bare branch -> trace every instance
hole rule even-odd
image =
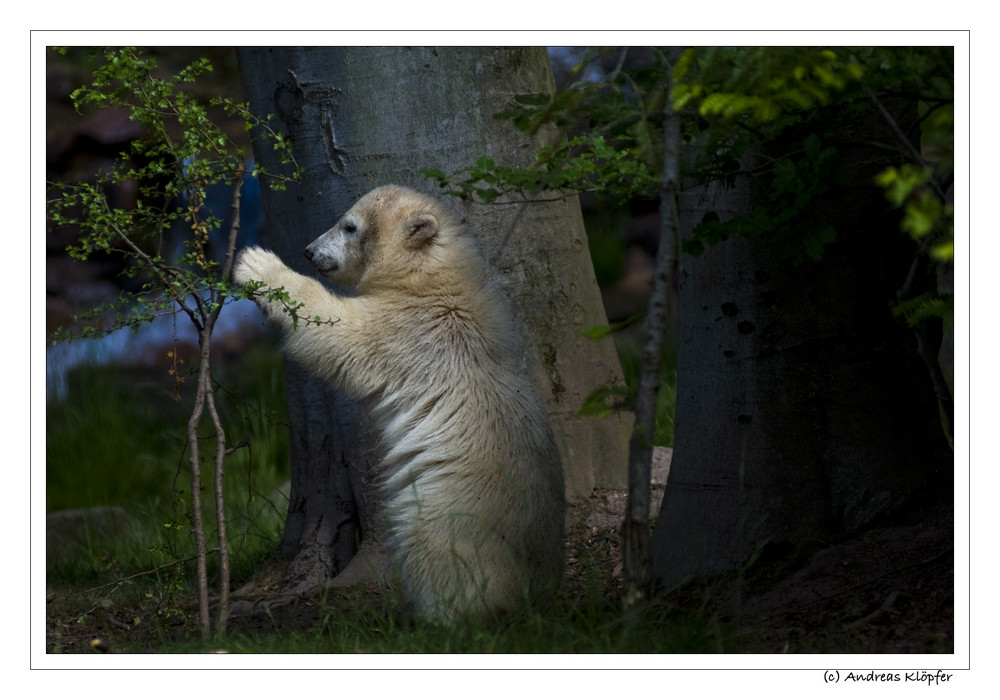
[[[900,146],[908,157],[914,162],[925,167],[929,166],[918,149],[909,139],[875,93],[863,80],[862,85],[870,99],[884,120]],[[936,178],[932,173],[930,183],[941,202],[948,202],[947,198],[943,188]]]
[[[231,206],[232,218],[232,223],[230,227],[227,243],[227,249],[222,274],[222,279],[227,281],[230,277],[232,268],[234,261],[235,246],[241,223],[240,220],[240,208],[242,192],[244,171],[244,164],[240,162],[233,190]]]

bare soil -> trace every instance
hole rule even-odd
[[[928,507],[894,523],[886,523],[841,540],[796,551],[779,547],[766,550],[744,577],[700,580],[664,596],[664,602],[684,615],[697,609],[706,623],[725,625],[733,632],[724,651],[732,653],[910,653],[943,654],[954,652],[954,514],[951,502]],[[623,514],[626,495],[619,491],[595,492],[592,524],[576,531],[570,543],[574,551],[598,558],[604,571],[611,572],[609,594],[621,593],[621,539],[616,526]],[[580,564],[571,556],[565,585],[569,591],[580,584]],[[654,482],[654,502],[659,503],[658,493]]]

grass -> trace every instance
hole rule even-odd
[[[164,367],[81,366],[69,372],[65,398],[49,400],[46,419],[46,512],[116,505],[125,509],[131,526],[125,534],[96,531],[83,522],[76,532],[49,543],[46,562],[48,594],[68,603],[76,619],[112,608],[143,610],[156,621],[179,616],[186,600],[195,590],[193,539],[190,535],[190,480],[185,436],[190,400],[174,401],[174,383]],[[230,446],[246,439],[248,446],[228,457],[224,482],[233,580],[247,577],[270,555],[281,533],[287,503],[277,489],[288,480],[284,390],[279,355],[260,351],[240,360],[240,368],[220,372],[217,398]],[[214,446],[203,447],[204,516],[210,548],[215,547],[211,462]],[[210,556],[210,577],[216,561]]]
[[[717,653],[724,647],[724,640],[713,627],[688,616],[686,622],[674,608],[656,604],[625,616],[614,600],[561,601],[544,610],[520,612],[491,623],[461,622],[444,627],[414,617],[391,592],[387,597],[349,590],[311,602],[308,616],[299,609],[293,615],[279,609],[273,617],[232,624],[229,632],[222,638],[203,640],[191,635],[161,642],[155,650],[160,653],[198,653],[221,649],[231,653],[321,654],[558,654]]]
[[[256,617],[232,621],[226,635],[202,640],[190,622],[191,606],[182,598],[174,595],[171,604],[162,604],[155,596],[170,583],[166,579],[144,581],[96,596],[77,596],[75,609],[65,600],[60,603],[62,619],[50,620],[50,626],[66,631],[53,642],[50,634],[51,652],[76,652],[88,650],[91,637],[101,637],[115,652],[187,654],[222,650],[231,653],[280,654],[611,654],[720,653],[736,635],[734,627],[705,622],[701,615],[658,600],[626,615],[620,610],[616,595],[568,596],[543,609],[518,612],[494,622],[460,622],[446,627],[416,618],[393,591],[349,590],[333,592],[327,596],[296,603]],[[105,622],[112,618],[121,621],[111,627]]]
[[[662,602],[629,617],[621,612],[609,561],[571,542],[580,570],[573,580],[574,590],[544,610],[524,612],[496,623],[440,627],[415,618],[394,592],[340,591],[234,625],[223,639],[202,640],[193,624],[196,585],[189,521],[188,469],[184,438],[188,404],[174,401],[174,383],[164,367],[81,367],[69,374],[65,398],[50,401],[47,412],[47,508],[51,511],[98,506],[122,506],[127,512],[133,528],[121,537],[86,529],[74,543],[52,548],[47,559],[48,647],[51,652],[86,652],[93,636],[112,641],[115,651],[193,653],[222,648],[232,652],[277,653],[611,653],[716,652],[725,647],[723,633]],[[285,404],[280,358],[274,351],[259,349],[239,359],[238,367],[221,367],[218,397],[230,445],[246,439],[251,447],[233,454],[227,463],[226,486],[233,582],[236,587],[261,568],[280,538],[286,504],[275,492],[288,479]],[[205,448],[205,523],[214,523],[210,478],[212,448]],[[660,426],[672,423],[672,383],[668,370]],[[627,346],[621,353],[627,374],[636,364]],[[210,582],[216,577],[210,556]]]

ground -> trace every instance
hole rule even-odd
[[[907,522],[883,526],[826,546],[798,552],[766,552],[738,585],[722,581],[699,582],[667,597],[668,604],[688,617],[695,609],[707,623],[727,629],[720,651],[762,653],[952,653],[954,646],[954,615],[953,520],[951,507],[941,505],[914,516]],[[621,588],[620,536],[617,525],[624,507],[625,493],[599,490],[592,498],[589,518],[570,530],[564,596],[570,600],[583,595],[597,569],[603,574],[604,597],[613,602]],[[67,596],[50,592],[50,608],[60,610],[59,621],[50,616],[47,632],[48,651],[91,651],[92,640],[113,638],[137,643],[144,632],[129,625],[133,612],[122,610],[90,610],[88,615],[67,614]],[[284,633],[312,629],[330,609],[314,600],[300,599],[262,615],[234,620],[231,630],[257,634]],[[379,596],[375,588],[353,594]]]
[[[954,646],[954,512],[950,503],[932,506],[899,523],[882,525],[835,543],[796,552],[766,552],[741,581],[700,581],[669,596],[677,607],[691,609],[706,607],[705,618],[714,615],[746,631],[748,638],[737,641],[730,651],[772,653],[952,653]],[[624,513],[625,493],[609,491],[595,493],[597,523],[579,530],[571,542],[574,551],[594,554],[602,561],[604,570],[613,572],[613,589],[621,590],[621,538],[613,524]],[[577,583],[581,572],[574,556],[570,558],[567,573],[567,588]],[[654,502],[660,501],[654,488]]]

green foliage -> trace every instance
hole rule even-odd
[[[670,96],[677,111],[693,110],[705,118],[718,117],[724,119],[749,118],[758,123],[770,123],[787,114],[806,111],[831,103],[835,95],[862,78],[866,69],[852,57],[842,58],[830,49],[783,47],[754,47],[716,48],[686,49],[674,66],[674,85]]]
[[[902,209],[904,213],[901,224],[903,230],[916,240],[929,242],[929,255],[933,260],[943,263],[951,262],[954,255],[954,240],[953,205],[943,203],[931,186],[933,171],[930,166],[921,167],[909,164],[905,164],[899,168],[891,166],[877,176],[876,183],[885,188],[886,197],[893,205]]]
[[[953,297],[949,295],[945,296],[929,293],[925,293],[916,297],[902,301],[894,307],[893,312],[896,316],[904,318],[911,327],[919,325],[923,321],[934,318],[949,319],[953,318]]]
[[[487,157],[480,158],[475,165],[448,176],[438,171],[421,171],[424,175],[438,182],[447,192],[465,198],[478,195],[484,201],[495,201],[500,195],[535,197],[547,192],[562,196],[587,191],[622,202],[635,197],[655,195],[659,187],[662,144],[659,135],[663,104],[666,98],[663,79],[666,62],[661,60],[632,73],[621,71],[601,82],[580,79],[556,95],[537,94],[514,96],[511,107],[494,116],[512,122],[517,129],[529,133],[548,125],[580,131],[576,136],[541,149],[534,164],[524,169],[497,166]],[[582,64],[576,68],[579,75],[585,70]]]
[[[590,191],[618,202],[658,194],[663,152],[661,138],[665,101],[683,117],[683,139],[690,147],[683,163],[685,181],[696,184],[716,182],[725,187],[742,175],[768,182],[767,196],[755,212],[726,221],[708,221],[686,245],[693,255],[717,241],[733,235],[767,235],[779,228],[789,229],[788,254],[798,260],[819,258],[836,233],[809,209],[816,197],[844,183],[849,175],[836,147],[822,143],[819,126],[828,115],[824,108],[838,107],[840,118],[873,108],[870,96],[879,93],[920,95],[925,144],[934,154],[934,178],[949,177],[952,139],[952,49],[933,48],[704,47],[687,49],[672,58],[667,50],[649,49],[645,60],[626,66],[624,50],[617,68],[598,81],[579,79],[555,95],[520,95],[497,117],[511,121],[521,131],[532,132],[548,124],[571,130],[574,136],[563,143],[542,149],[533,165],[523,170],[500,166],[487,157],[449,177],[439,171],[425,171],[451,194],[491,201],[521,193],[533,196],[545,191],[571,192]],[[945,235],[933,248],[936,259],[944,259],[950,248],[949,207],[930,188],[910,186],[903,227],[916,237],[938,229]],[[903,177],[888,169],[878,181],[887,188]],[[785,144],[782,153],[771,150],[776,143]],[[760,163],[747,155],[765,154]],[[586,60],[575,71],[583,75]]]
[[[917,97],[923,131],[920,143],[908,144],[898,127],[897,143],[885,143],[887,156],[908,152],[911,163],[885,169],[876,180],[894,206],[902,208],[901,229],[920,242],[931,263],[950,264],[954,251],[953,214],[946,193],[953,169],[953,50],[949,47],[824,48],[820,47],[698,47],[672,53],[669,49],[647,49],[639,60],[626,60],[637,51],[617,48],[618,64],[598,81],[585,79],[587,63],[612,52],[593,49],[575,70],[580,78],[555,95],[518,95],[511,107],[496,115],[528,133],[550,125],[570,131],[571,139],[544,149],[527,169],[511,169],[484,158],[449,177],[438,171],[427,173],[451,194],[488,201],[553,191],[561,195],[589,190],[619,205],[630,199],[658,195],[663,156],[662,133],[664,108],[674,109],[681,117],[685,156],[681,161],[683,182],[696,186],[732,187],[740,176],[754,181],[756,206],[748,213],[723,220],[710,211],[683,244],[684,252],[697,256],[707,247],[733,236],[781,236],[785,257],[798,262],[820,260],[827,246],[837,241],[837,231],[814,205],[818,197],[836,194],[851,180],[855,164],[823,135],[846,119],[880,110],[880,96]]]
[[[199,324],[230,297],[247,295],[248,290],[230,289],[228,279],[231,249],[222,261],[211,258],[210,238],[222,225],[222,219],[204,205],[208,186],[221,184],[233,187],[235,203],[245,177],[269,175],[260,168],[249,170],[247,144],[235,142],[216,122],[217,117],[235,117],[283,154],[283,162],[293,162],[288,141],[244,106],[224,97],[202,102],[187,89],[213,66],[205,59],[197,60],[171,77],[161,77],[154,59],[133,48],[106,49],[92,72],[93,82],[74,91],[70,96],[80,113],[110,107],[128,110],[129,118],[141,125],[144,137],[132,140],[107,171],[95,174],[92,180],[72,183],[49,183],[48,213],[52,226],[78,229],[80,238],[67,249],[73,258],[84,261],[96,254],[121,254],[129,261],[123,274],[136,279],[138,290],[125,293],[115,302],[88,311],[77,319],[83,329],[58,330],[55,338],[70,340],[78,333],[89,338],[123,327],[136,327],[158,315],[175,312],[177,304]],[[181,253],[171,259],[166,244],[171,230],[187,230]],[[125,206],[112,199],[119,187],[136,191],[135,202]],[[282,188],[289,178],[269,176],[270,186]],[[113,321],[98,324],[112,315]]]
[[[589,133],[559,144],[542,148],[533,167],[524,169],[499,166],[488,156],[481,156],[473,166],[459,170],[450,177],[435,168],[420,171],[424,176],[436,181],[448,195],[491,203],[502,198],[509,199],[516,195],[532,197],[547,191],[593,191],[612,194],[620,198],[654,190],[659,179],[636,154],[634,150],[621,145],[613,147],[602,134]]]
[[[817,196],[847,183],[849,166],[836,148],[819,144],[819,134],[828,107],[836,107],[841,118],[879,107],[877,93],[897,94],[910,91],[924,98],[925,144],[950,155],[953,137],[950,119],[952,70],[949,50],[930,48],[898,49],[837,49],[774,47],[688,49],[675,64],[672,98],[678,110],[695,110],[705,126],[696,134],[705,141],[693,171],[710,176],[721,171],[715,164],[718,150],[753,153],[787,140],[786,134],[794,135],[784,153],[768,152],[769,166],[752,170],[756,177],[768,177],[768,196],[754,212],[725,223],[707,222],[686,245],[693,254],[727,235],[768,235],[776,229],[789,231],[786,252],[794,260],[820,259],[824,246],[836,240],[836,233],[826,222],[816,219],[812,203]],[[950,208],[945,205],[942,192],[927,187],[931,171],[920,162],[888,169],[878,177],[878,185],[896,190],[886,194],[898,206],[906,206],[901,228],[917,238],[939,228],[945,236],[932,249],[933,258],[943,261],[951,249]],[[896,143],[897,152],[919,150],[920,144]],[[898,195],[902,185],[910,197]]]

